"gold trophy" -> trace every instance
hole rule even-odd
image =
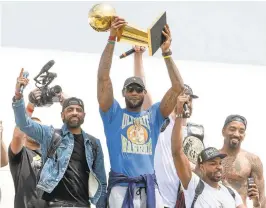
[[[155,22],[152,26],[145,31],[132,26],[128,24],[123,27],[118,31],[117,36],[117,42],[126,42],[132,44],[130,45],[135,45],[148,47],[149,51],[149,55],[152,56],[158,49],[164,41],[165,39],[162,33],[163,29],[166,24],[166,12],[164,12]],[[107,4],[96,4],[90,9],[88,16],[89,23],[91,27],[95,30],[99,32],[105,32],[110,29],[113,18],[116,14],[115,9],[111,6]]]

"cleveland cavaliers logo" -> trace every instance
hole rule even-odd
[[[133,125],[129,126],[127,130],[127,138],[134,144],[141,145],[146,143],[148,139],[148,133],[146,129],[141,124],[140,119],[136,118],[138,119],[134,119]]]

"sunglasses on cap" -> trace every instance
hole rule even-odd
[[[145,90],[140,86],[136,85],[130,85],[126,87],[126,92],[131,93],[134,91],[138,92],[136,93],[141,93]]]

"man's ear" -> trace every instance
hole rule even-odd
[[[64,114],[65,113],[61,112],[61,119],[64,120]]]
[[[122,92],[122,96],[125,97],[125,90],[123,88]]]
[[[225,135],[225,129],[223,127],[222,132],[223,138]]]

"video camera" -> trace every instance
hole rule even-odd
[[[57,74],[55,73],[49,72],[49,69],[53,66],[55,62],[54,60],[50,60],[49,62],[45,64],[39,73],[34,79],[35,83],[35,86],[40,89],[41,93],[41,98],[40,98],[37,103],[36,100],[33,101],[29,98],[32,103],[36,106],[40,107],[44,106],[48,107],[52,105],[55,102],[60,102],[59,97],[58,95],[62,92],[62,88],[58,85],[56,85],[52,87],[48,87],[51,83],[57,76]]]

